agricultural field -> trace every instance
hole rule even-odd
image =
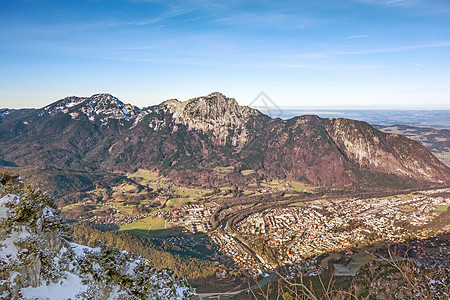
[[[307,206],[307,203],[303,202],[295,202],[297,203],[292,203],[287,206],[291,207],[298,207]]]
[[[157,181],[161,179],[164,179],[156,172],[152,172],[148,170],[140,169],[139,168],[137,172],[128,175],[129,178],[139,178],[145,182],[149,183],[147,182]]]
[[[254,170],[248,169],[246,170],[242,170],[241,173],[242,175],[247,176],[251,174],[255,173]]]
[[[296,181],[276,180],[271,180],[273,181],[261,183],[261,186],[267,189],[274,190],[282,191],[297,192],[302,192],[306,191],[311,192],[318,188],[316,187],[307,185],[301,182]]]
[[[165,222],[163,218],[155,216],[156,210],[151,216],[147,217],[135,222],[123,225],[119,229],[119,231],[125,231],[141,236],[160,236],[175,235],[179,233],[177,229],[166,229]]]
[[[234,171],[234,166],[228,166],[224,167],[216,167],[213,169],[217,172],[222,173],[228,173]]]
[[[415,209],[409,205],[406,205],[398,207],[404,212],[411,212],[415,211]]]
[[[437,212],[442,213],[448,210],[449,206],[447,205],[443,205],[441,206],[437,206],[435,210]]]

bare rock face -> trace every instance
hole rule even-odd
[[[198,130],[206,133],[210,132],[213,134],[215,143],[219,145],[224,145],[229,144],[235,146],[241,146],[248,141],[249,130],[247,124],[251,118],[263,115],[258,111],[246,106],[239,106],[237,102],[234,98],[229,98],[220,93],[216,92],[203,97],[195,98],[182,102],[175,100],[171,100],[165,101],[162,105],[173,114],[173,121],[177,124],[182,124],[193,130]]]
[[[448,169],[441,162],[422,146],[418,143],[400,135],[382,133],[365,122],[358,122],[346,119],[331,119],[326,126],[329,135],[347,157],[355,162],[360,166],[381,172],[414,178],[420,178],[426,181],[444,182],[450,180]]]
[[[406,125],[374,125],[375,128],[383,132],[390,133],[395,133],[400,134],[408,138],[416,141],[420,143],[436,156],[439,160],[443,162],[448,166],[450,166],[450,129],[435,129],[431,128],[417,127]]]

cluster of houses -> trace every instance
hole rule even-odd
[[[197,233],[205,233],[209,232],[212,228],[210,221],[210,217],[213,212],[212,208],[207,206],[203,204],[191,204],[172,208],[170,217],[168,221],[168,227],[180,227],[184,228],[184,232]]]
[[[224,263],[231,269],[236,268],[250,275],[259,275],[263,274],[264,269],[254,256],[249,253],[242,245],[237,242],[233,236],[226,232],[219,232],[212,236],[213,241],[218,245],[221,251],[230,261],[221,261]]]
[[[139,221],[139,220],[144,218],[150,216],[150,214],[143,214],[139,215],[131,215],[125,216],[121,215],[117,216],[114,215],[101,217],[99,216],[94,216],[87,219],[83,221],[89,224],[98,225],[117,227],[127,224]]]
[[[427,232],[420,227],[432,221],[438,214],[435,209],[440,206],[447,207],[450,203],[450,198],[438,197],[427,194],[415,196],[404,196],[385,198],[353,199],[337,200],[328,202],[314,201],[299,207],[291,207],[270,209],[260,213],[252,214],[238,224],[237,228],[240,233],[250,239],[254,236],[258,236],[267,241],[268,245],[278,254],[278,259],[285,264],[294,264],[319,255],[332,252],[338,252],[358,246],[372,244],[383,241],[398,242],[413,236],[423,238]]]

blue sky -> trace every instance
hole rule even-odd
[[[95,93],[108,92],[127,102],[140,106],[153,105],[170,98],[183,100],[217,91],[236,98],[240,104],[248,104],[263,90],[279,107],[343,107],[450,108],[450,2],[446,0],[376,0],[218,1],[196,0],[165,1],[153,0],[98,0],[92,1],[0,0],[0,107],[40,107],[68,95],[88,96]]]

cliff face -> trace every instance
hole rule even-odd
[[[141,257],[123,252],[115,248],[102,245],[98,248],[92,248],[71,243],[71,235],[52,199],[43,192],[29,188],[24,188],[20,178],[0,172],[0,297],[10,299],[77,299],[196,299],[185,280],[174,280],[168,270],[158,271]]]
[[[324,186],[356,185],[368,189],[389,186],[393,188],[450,184],[450,170],[421,145],[399,135],[382,133],[366,123],[347,119],[322,119],[316,116],[302,116],[287,120],[273,119],[249,107],[239,106],[235,99],[229,98],[219,93],[207,95],[185,101],[169,100],[159,105],[142,108],[123,103],[111,95],[101,94],[86,98],[72,97],[65,98],[42,109],[30,110],[2,110],[0,116],[0,163],[6,166],[14,166],[40,184],[53,189],[60,194],[71,189],[88,189],[98,184],[107,184],[118,180],[118,174],[111,172],[117,170],[128,172],[136,168],[158,170],[173,178],[199,184],[212,183],[220,176],[230,184],[241,183],[251,179],[266,179],[287,178]],[[213,168],[232,165],[235,171],[226,175],[217,175]],[[246,169],[254,169],[254,175],[244,177],[239,171]]]
[[[264,116],[258,111],[246,106],[239,106],[235,99],[226,97],[220,93],[212,93],[207,96],[191,99],[184,102],[180,102],[176,100],[165,101],[162,105],[173,114],[173,122],[176,124],[184,125],[191,130],[198,130],[207,133],[212,133],[214,143],[218,145],[223,145],[230,144],[234,146],[242,146],[248,141],[249,131],[248,125],[253,118],[261,118]]]
[[[330,136],[346,156],[360,166],[368,168],[380,172],[421,179],[425,181],[444,182],[448,182],[449,179],[448,168],[441,163],[438,159],[418,143],[400,135],[394,134],[385,134],[375,129],[367,123],[354,121],[346,119],[334,119],[328,121],[325,126]]]

